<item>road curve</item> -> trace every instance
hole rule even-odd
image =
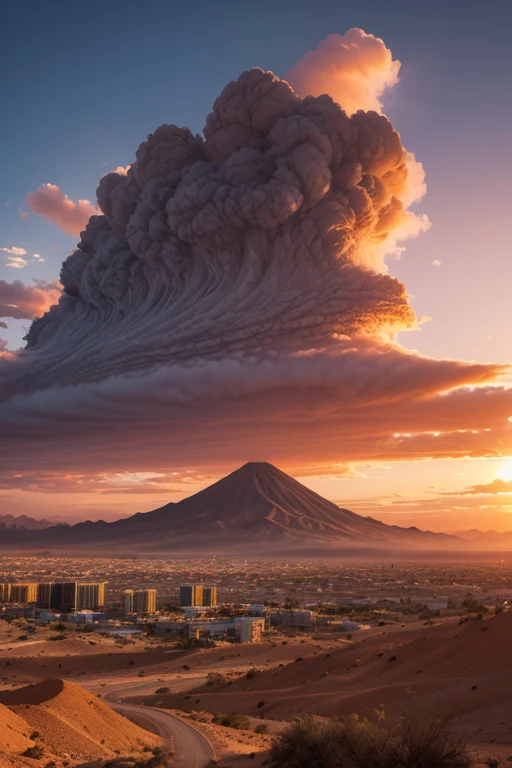
[[[118,688],[114,691],[105,695],[104,699],[111,707],[142,727],[160,736],[165,740],[172,740],[174,758],[172,763],[178,768],[204,768],[209,765],[214,756],[213,748],[206,738],[190,724],[166,711],[147,706],[128,704],[120,701],[120,696],[127,696],[135,691],[130,685],[126,685],[122,689]]]

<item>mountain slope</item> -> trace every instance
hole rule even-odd
[[[405,545],[419,547],[455,546],[460,542],[456,537],[387,525],[379,521],[362,517],[323,498],[272,465],[264,462],[247,464],[205,489],[177,503],[172,503],[148,513],[141,513],[110,523],[102,521],[81,523],[74,526],[58,526],[37,533],[37,547],[81,546],[136,548],[140,551],[171,551],[178,548],[195,549],[208,549],[266,546],[274,549],[291,545],[306,548],[311,545],[379,548]],[[27,544],[36,537],[28,535],[10,540]]]

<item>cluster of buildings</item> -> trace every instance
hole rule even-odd
[[[105,582],[91,583],[81,583],[72,582],[24,583],[6,583],[0,584],[0,603],[35,604],[38,609],[53,609],[68,612],[79,610],[95,610],[105,605]]]

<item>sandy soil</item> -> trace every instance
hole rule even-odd
[[[354,713],[373,716],[374,710],[382,707],[391,719],[410,711],[424,717],[448,717],[456,731],[481,744],[501,744],[512,756],[512,612],[504,615],[460,625],[452,623],[433,626],[386,627],[356,636],[354,640],[328,652],[312,651],[304,646],[293,662],[261,669],[253,676],[244,675],[221,686],[201,686],[185,694],[165,694],[158,697],[160,706],[188,711],[192,709],[228,713],[236,712],[278,720],[289,720],[301,714],[312,713],[326,716]],[[150,704],[154,697],[140,697],[135,699]]]
[[[75,684],[56,679],[49,679],[35,685],[8,691],[0,691],[0,702],[2,709],[0,720],[4,729],[15,728],[16,740],[7,748],[4,743],[4,759],[8,756],[20,755],[27,747],[36,744],[43,747],[46,759],[49,754],[74,761],[114,756],[117,750],[123,754],[142,755],[144,746],[152,748],[162,745],[160,739],[135,725],[114,711],[95,696]],[[23,739],[19,731],[21,726],[25,735],[32,735],[34,739]],[[13,727],[6,717],[13,718]]]

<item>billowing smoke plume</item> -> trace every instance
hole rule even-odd
[[[352,91],[337,93],[339,104],[328,95],[301,96],[272,73],[253,68],[225,87],[205,123],[204,138],[176,125],[162,125],[140,145],[133,165],[102,177],[97,192],[100,215],[92,215],[77,248],[62,265],[63,293],[57,305],[31,325],[25,350],[14,363],[3,365],[3,396],[8,399],[0,413],[11,440],[32,439],[35,429],[46,444],[58,418],[66,425],[58,439],[76,439],[65,455],[101,444],[110,456],[123,453],[111,445],[112,436],[135,428],[139,447],[148,461],[156,439],[169,464],[183,459],[183,445],[211,454],[220,441],[224,451],[250,458],[265,445],[271,459],[273,436],[280,429],[278,445],[301,444],[319,453],[340,443],[340,429],[376,429],[375,410],[386,407],[388,419],[407,402],[398,419],[402,430],[411,419],[422,426],[435,422],[429,409],[438,392],[493,379],[499,367],[427,359],[401,350],[392,340],[395,332],[413,326],[415,319],[402,284],[375,268],[375,255],[412,229],[407,206],[420,191],[424,180],[388,119],[375,111],[353,111]],[[365,105],[376,106],[383,87],[395,80],[398,69],[380,40],[351,32],[338,53],[348,81],[366,76]],[[373,77],[384,61],[387,74]]]
[[[402,284],[365,267],[363,254],[385,241],[407,219],[401,199],[408,185],[407,155],[388,118],[373,112],[359,112],[350,118],[329,96],[299,98],[284,80],[255,68],[224,88],[205,124],[204,139],[174,125],[162,126],[139,147],[136,161],[126,174],[111,173],[102,178],[97,193],[102,215],[92,217],[76,250],[63,265],[60,278],[65,290],[59,304],[29,330],[27,359],[31,362],[23,388],[99,380],[105,376],[142,370],[163,363],[236,355],[262,355],[266,352],[332,346],[334,337],[387,333],[410,326],[414,321]]]

